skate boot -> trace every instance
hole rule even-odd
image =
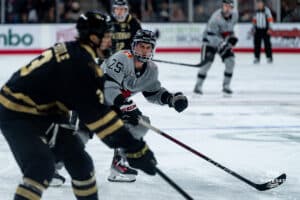
[[[196,95],[197,94],[202,95],[203,94],[202,89],[201,90],[198,86],[197,88],[197,85],[196,85],[193,91]]]
[[[138,173],[137,170],[135,170],[129,167],[126,163],[125,159],[120,155],[115,155],[113,159],[112,164],[110,170],[110,174],[108,177],[108,181],[115,182],[132,182],[136,181],[136,177]]]
[[[197,81],[193,92],[196,94],[202,95],[203,94],[202,90],[202,86],[205,79],[206,79],[206,75],[200,74],[198,74]]]
[[[253,62],[253,64],[259,64],[260,60],[257,58],[255,58]]]
[[[223,90],[222,90],[224,97],[230,97],[233,93],[233,91],[228,87],[223,87]]]
[[[273,63],[273,59],[271,58],[267,58],[267,62],[268,64],[272,64]]]

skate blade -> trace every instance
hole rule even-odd
[[[53,178],[49,185],[51,187],[61,187],[65,182],[65,180]]]
[[[223,97],[226,98],[231,98],[232,96],[232,94],[227,93],[223,92]]]
[[[108,181],[113,182],[135,182],[136,180],[136,175],[128,174],[122,174],[113,169],[111,169],[111,173],[108,178]]]

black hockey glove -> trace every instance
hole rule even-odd
[[[235,46],[237,44],[238,40],[238,38],[237,37],[232,35],[233,36],[229,36],[227,39],[227,43],[231,44],[231,46]]]
[[[125,122],[127,122],[135,126],[138,125],[139,118],[142,114],[140,110],[137,107],[135,103],[131,100],[129,101],[125,101],[123,105],[120,107],[121,115],[121,119]]]
[[[231,50],[232,46],[230,43],[223,41],[225,42],[222,42],[218,48],[218,52],[222,58],[223,54],[224,56],[226,52]]]
[[[178,92],[176,93],[171,95],[168,100],[168,104],[170,107],[174,107],[174,108],[177,112],[181,112],[187,108],[188,106],[188,102],[187,97],[182,94],[184,93]]]
[[[141,141],[141,145],[139,145],[140,147],[135,150],[125,150],[126,155],[127,159],[128,162],[131,167],[139,169],[143,171],[149,175],[155,175],[156,173],[156,168],[157,162],[152,151],[149,148],[145,142]]]

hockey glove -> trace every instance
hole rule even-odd
[[[235,46],[237,44],[238,40],[238,38],[234,36],[229,36],[227,39],[227,43],[231,44],[231,46]]]
[[[143,171],[149,175],[155,175],[156,173],[156,168],[157,162],[152,151],[151,151],[145,143],[146,142],[141,141],[141,143],[140,148],[136,149],[135,151],[129,150],[125,150],[126,156],[128,162],[131,167],[139,169]]]
[[[131,100],[129,101],[125,101],[123,105],[120,107],[121,113],[121,119],[125,122],[129,123],[135,126],[138,125],[139,118],[142,114],[140,110],[137,107],[135,103]]]
[[[231,44],[226,42],[222,42],[219,46],[218,48],[218,52],[222,58],[223,54],[224,56],[226,52],[231,50],[232,46]]]
[[[187,108],[188,106],[188,102],[187,97],[182,94],[184,93],[178,92],[176,93],[171,95],[168,100],[168,104],[170,107],[174,107],[174,108],[177,112],[181,112]]]

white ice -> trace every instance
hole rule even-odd
[[[236,65],[232,87],[234,94],[231,98],[224,98],[221,93],[224,66],[218,57],[210,70],[204,86],[204,96],[197,96],[192,93],[197,72],[197,68],[192,68],[159,63],[160,78],[162,85],[173,92],[180,91],[184,92],[189,98],[189,106],[187,110],[179,114],[167,106],[163,107],[147,103],[140,94],[134,98],[142,112],[151,117],[152,125],[157,127],[207,156],[256,183],[263,183],[272,179],[283,173],[287,173],[287,182],[277,188],[263,192],[259,192],[232,176],[154,132],[150,131],[145,138],[151,148],[155,153],[160,168],[181,187],[195,199],[200,200],[300,200],[300,76],[299,55],[279,54],[274,55],[274,64],[267,64],[263,56],[260,66],[252,64],[252,54],[236,54]],[[158,176],[152,177],[140,172],[135,183],[111,183],[107,181],[112,155],[112,151],[96,138],[88,143],[87,148],[94,160],[99,190],[99,197],[103,200],[130,200],[137,199],[148,200],[185,199]],[[0,135],[0,200],[11,200],[16,187],[22,176],[2,135]],[[0,84],[2,85],[17,68],[27,63],[34,56],[0,56]],[[64,200],[75,199],[72,193],[69,175],[65,171],[61,172],[67,177],[67,183],[62,187],[49,189],[44,193],[43,200]],[[198,64],[200,54],[157,54],[155,58],[166,60]]]

